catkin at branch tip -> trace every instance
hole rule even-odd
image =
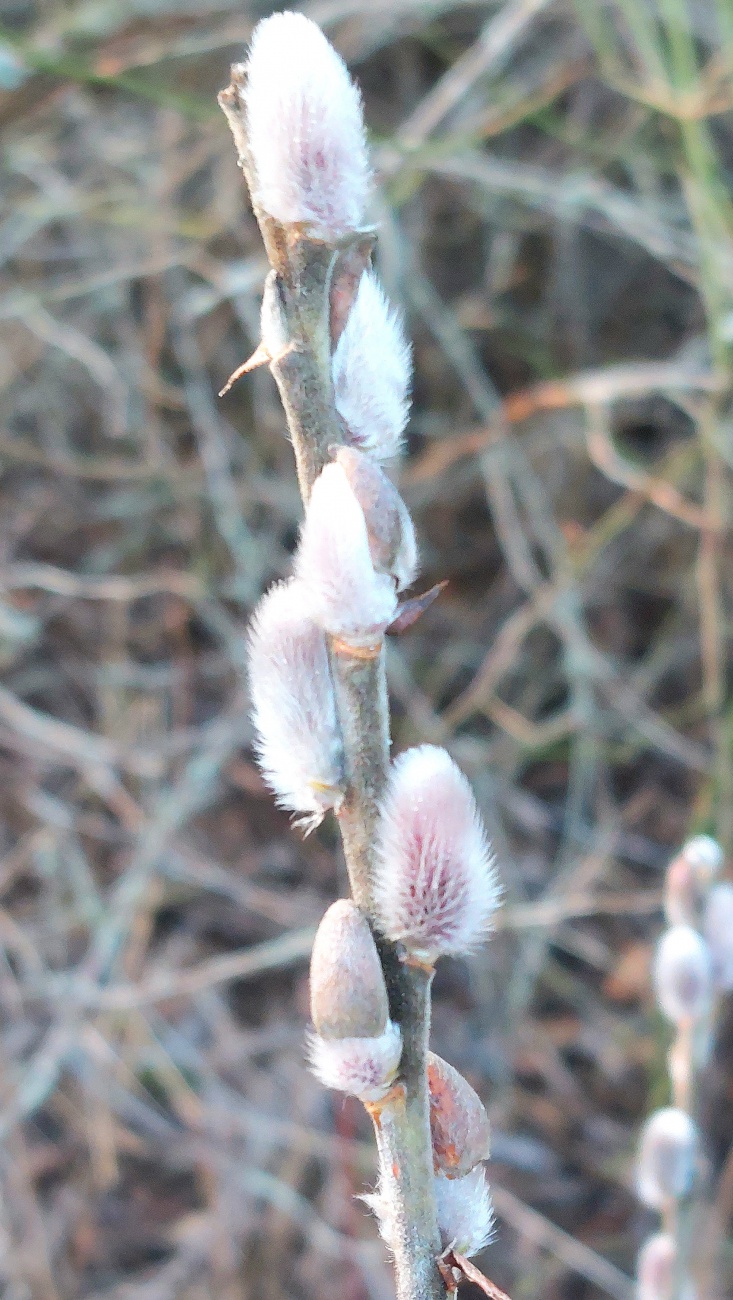
[[[647,1121],[641,1135],[637,1167],[637,1187],[639,1198],[652,1209],[662,1210],[671,1203],[680,1199],[688,1193],[694,1180],[698,1141],[696,1127],[685,1111],[675,1107],[666,1107],[653,1113]]]
[[[380,821],[374,889],[375,911],[379,927],[388,938],[403,944],[414,956],[432,963],[440,955],[468,953],[487,936],[502,893],[490,846],[468,781],[444,748],[425,745],[404,752],[392,765]]]
[[[370,181],[360,92],[350,77],[345,64],[316,24],[299,13],[283,12],[262,20],[254,30],[246,65],[245,101],[249,150],[254,170],[253,185],[255,203],[280,223],[308,223],[316,235],[333,240],[363,225]]]

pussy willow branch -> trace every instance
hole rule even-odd
[[[367,259],[372,239],[361,235],[337,251],[256,211],[268,256],[276,275],[286,339],[284,354],[270,365],[279,388],[293,444],[302,498],[306,504],[315,478],[330,459],[329,448],[343,442],[343,430],[334,405],[331,372],[332,325],[339,326],[339,284],[333,280],[341,274],[348,289]],[[446,1291],[436,1263],[441,1247],[434,1197],[426,1064],[430,1017],[430,980],[425,971],[402,964],[389,944],[381,946],[393,1018],[401,1025],[403,1048],[399,1082],[384,1104],[373,1110],[382,1177],[389,1182],[395,1214],[393,1242],[398,1300],[441,1300]],[[361,656],[332,643],[331,658],[344,745],[347,787],[339,819],[353,899],[371,917],[372,858],[379,802],[389,764],[389,718],[383,647],[373,656]],[[232,84],[218,97],[233,134],[241,167],[249,184],[250,174],[243,104],[243,71],[237,64],[231,70]]]

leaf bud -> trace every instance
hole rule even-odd
[[[363,224],[370,179],[360,93],[342,60],[316,24],[301,14],[283,11],[261,21],[254,30],[246,66],[245,101],[248,144],[253,171],[253,200],[261,209],[282,224],[305,223],[313,235],[333,242]]]
[[[667,929],[658,945],[654,963],[654,984],[659,1007],[667,1018],[678,1025],[698,1021],[706,1015],[710,1006],[712,994],[712,974],[710,954],[706,944],[698,932],[689,925],[679,924]]]
[[[697,1132],[692,1120],[682,1109],[668,1106],[653,1113],[645,1124],[641,1134],[637,1167],[637,1191],[642,1202],[654,1210],[663,1210],[673,1202],[682,1199],[690,1190],[694,1179],[697,1148]]]
[[[373,271],[363,272],[355,298],[333,355],[332,368],[335,403],[346,427],[350,442],[379,462],[394,460],[400,453],[410,407],[411,353],[399,315],[389,304]]]
[[[482,1102],[472,1087],[454,1067],[431,1051],[428,1055],[427,1072],[430,1109],[430,1122],[434,1169],[449,1178],[460,1178],[489,1156],[490,1138],[489,1120]]]
[[[439,1227],[443,1249],[452,1249],[468,1258],[480,1253],[494,1236],[495,1224],[493,1206],[485,1172],[482,1166],[478,1166],[461,1178],[448,1178],[439,1173],[434,1176],[434,1183]]]
[[[378,928],[392,941],[402,943],[415,959],[432,964],[441,954],[467,954],[486,936],[500,899],[500,888],[488,840],[468,781],[444,748],[425,745],[407,751],[393,762],[380,817],[374,885],[374,902]]]
[[[330,906],[321,921],[316,934],[311,957],[310,974],[311,1017],[318,1034],[327,1039],[379,1036],[386,1029],[389,1013],[386,985],[375,942],[367,920],[353,901],[343,898]]]
[[[280,805],[300,815],[299,822],[307,832],[317,826],[328,809],[338,807],[342,797],[343,775],[343,750],[324,631],[309,616],[307,593],[296,580],[274,586],[257,605],[249,630],[248,663],[257,756],[265,778],[274,791]]]

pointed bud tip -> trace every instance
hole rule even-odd
[[[387,991],[376,945],[367,920],[353,901],[342,899],[333,904],[326,912],[317,930],[312,952],[310,970],[311,1017],[319,1036],[329,1039],[378,1037],[385,1031],[389,1017]]]

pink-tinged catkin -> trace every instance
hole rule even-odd
[[[487,934],[500,899],[500,887],[488,840],[469,783],[444,749],[426,745],[407,751],[393,762],[381,814],[374,885],[375,912],[379,929],[393,941],[402,943],[415,958],[432,964],[440,955],[469,953]]]
[[[313,1034],[309,1040],[309,1060],[312,1071],[325,1087],[355,1096],[364,1102],[373,1103],[383,1099],[395,1079],[401,1058],[402,1042],[399,1027],[389,1020],[383,1033],[375,1037],[354,1037],[339,1039],[328,1039]]]
[[[660,940],[654,960],[654,984],[658,1005],[667,1018],[677,1025],[684,1025],[699,1021],[705,1016],[710,1008],[713,988],[711,959],[707,945],[698,932],[689,925],[679,924],[668,929]]]
[[[394,579],[399,591],[410,585],[417,575],[418,557],[415,530],[407,508],[397,490],[381,468],[362,452],[352,447],[341,447],[336,454],[336,462],[343,471],[364,515],[372,563],[378,572],[390,574]]]
[[[410,409],[411,353],[398,313],[389,305],[374,273],[371,269],[362,275],[356,297],[333,355],[332,368],[336,408],[344,421],[351,442],[379,462],[394,460],[402,451],[402,440]]]
[[[382,967],[369,924],[357,905],[351,899],[342,899],[331,905],[320,922],[313,945],[310,968],[310,989],[311,1017],[318,1035],[330,1039],[379,1036],[385,1029],[389,1018],[388,998]]]
[[[325,1086],[359,1097],[362,1101],[372,1103],[381,1099],[393,1082],[399,1065],[402,1044],[399,1027],[390,1021],[386,985],[374,939],[367,920],[351,900],[340,900],[328,909],[317,931],[311,959],[310,982],[311,1015],[316,1032],[310,1036],[308,1046],[311,1069]]]
[[[306,832],[317,826],[328,809],[338,807],[342,797],[343,771],[343,751],[324,632],[309,615],[307,594],[300,583],[292,581],[274,586],[259,603],[250,626],[248,649],[250,690],[258,760],[266,780],[276,794],[278,804],[297,814]]]
[[[374,569],[364,515],[342,467],[333,462],[325,467],[314,483],[307,509],[295,562],[297,575],[307,590],[313,617],[325,631],[355,647],[374,645],[378,641],[395,616],[397,608],[396,586],[393,577]]]
[[[637,1300],[673,1300],[677,1251],[673,1236],[668,1233],[657,1233],[647,1240],[638,1255],[636,1271],[637,1291]]]
[[[428,1055],[427,1071],[430,1109],[430,1123],[434,1170],[450,1178],[463,1177],[489,1156],[490,1140],[489,1120],[482,1102],[472,1087],[454,1067],[431,1051]]]
[[[468,1258],[480,1253],[493,1238],[495,1226],[494,1214],[490,1191],[483,1167],[479,1166],[463,1177],[449,1179],[438,1173],[434,1178],[438,1222],[443,1249],[451,1248]]]
[[[689,1193],[694,1180],[697,1151],[697,1133],[693,1121],[682,1109],[668,1106],[653,1113],[647,1121],[641,1134],[637,1164],[637,1191],[642,1202],[654,1210],[662,1210]]]
[[[706,900],[704,916],[704,932],[711,958],[714,984],[719,993],[733,991],[733,883],[724,881],[712,886]]]
[[[248,142],[253,170],[253,197],[258,207],[282,224],[305,223],[314,235],[333,241],[363,225],[370,181],[360,93],[342,60],[316,24],[300,13],[278,13],[260,22],[254,30],[246,67],[245,100]]]

